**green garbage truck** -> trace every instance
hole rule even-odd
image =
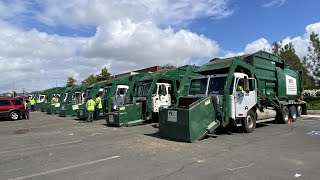
[[[54,91],[60,88],[49,88],[51,89],[44,90],[39,97],[39,103],[37,102],[38,107],[36,105],[36,108],[39,108],[40,111],[42,112],[46,112],[47,104],[47,103],[51,101],[51,96]]]
[[[34,95],[36,103],[34,109],[36,111],[40,111],[41,109],[42,103],[44,103],[45,99],[45,90],[43,91],[38,92],[35,96]]]
[[[132,99],[132,103],[127,103],[123,105],[118,106],[118,108],[112,112],[109,112],[106,117],[107,124],[115,126],[127,126],[142,123],[147,120],[157,120],[157,118],[160,107],[167,107],[175,103],[178,97],[183,95],[187,95],[188,91],[189,84],[191,79],[200,75],[194,72],[199,68],[195,66],[186,65],[181,67],[168,70],[163,70],[159,72],[155,73],[147,74],[138,81],[137,81],[135,90],[134,91],[134,95]]]
[[[76,114],[77,112],[77,117],[80,119],[85,119],[87,118],[86,103],[88,97],[93,97],[91,98],[95,99],[96,95],[100,94],[100,97],[103,97],[105,93],[105,89],[104,89],[107,83],[107,81],[102,81],[104,82],[98,82],[91,85],[87,87],[88,88],[84,91],[86,92],[85,96],[86,98],[83,104],[79,105]]]
[[[85,100],[85,90],[87,89],[87,85],[82,85],[74,87],[68,95],[68,97],[65,104],[61,105],[60,107],[59,116],[62,117],[76,116],[77,111],[76,111],[79,107],[79,105],[83,104]]]
[[[256,53],[223,59],[214,59],[199,68],[197,72],[204,76],[192,79],[189,90],[189,96],[180,97],[177,104],[160,110],[159,121],[159,132],[160,136],[188,142],[193,142],[202,138],[209,133],[213,133],[218,127],[224,128],[229,125],[241,127],[245,133],[249,133],[253,132],[257,123],[276,119],[277,122],[285,124],[290,122],[294,122],[301,114],[306,114],[306,102],[301,100],[302,88],[302,77],[301,73],[290,69],[284,61],[278,57],[272,54],[262,51]]]
[[[50,100],[47,104],[47,114],[59,114],[60,110],[60,108],[61,104],[65,102],[65,101],[68,96],[68,92],[69,94],[72,89],[72,87],[67,87],[69,88],[62,88],[53,92],[51,95],[51,99]],[[53,97],[55,97],[55,101],[53,101]]]

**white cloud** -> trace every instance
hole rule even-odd
[[[269,1],[269,2],[262,5],[262,7],[268,8],[275,7],[279,7],[285,4],[287,0],[273,0]]]
[[[0,31],[0,70],[2,77],[7,77],[1,81],[0,87],[1,92],[8,91],[12,88],[13,81],[15,81],[16,89],[21,91],[24,86],[27,90],[34,89],[42,89],[54,85],[56,80],[60,86],[65,81],[67,76],[74,76],[76,79],[81,80],[90,74],[99,72],[103,66],[107,66],[113,74],[149,66],[170,63],[177,65],[182,65],[188,63],[192,57],[207,57],[211,56],[219,51],[217,43],[201,35],[196,34],[186,30],[180,30],[176,32],[169,28],[165,29],[161,29],[151,22],[134,23],[128,19],[124,21],[117,20],[104,25],[99,26],[94,37],[85,38],[71,37],[64,37],[56,35],[52,35],[32,29],[26,32],[0,21],[0,24],[4,26]]]
[[[90,74],[99,72],[103,66],[107,66],[113,74],[149,66],[170,63],[177,65],[193,62],[194,58],[210,57],[219,52],[219,45],[212,40],[184,29],[174,30],[169,25],[177,27],[188,22],[201,17],[223,18],[233,14],[228,5],[228,0],[178,0],[174,1],[164,0],[138,0],[134,2],[127,0],[112,1],[92,0],[62,1],[58,0],[43,1],[39,0],[24,1],[18,0],[4,2],[0,0],[0,71],[3,78],[0,85],[0,93],[11,89],[14,81],[16,90],[21,91],[23,87],[29,90],[41,89],[52,87],[57,80],[59,86],[64,85],[67,76],[73,76],[80,81]],[[53,35],[33,29],[26,31],[18,27],[30,21],[33,23],[42,22],[55,28],[62,26],[75,28],[90,26],[98,27],[93,37],[68,37]]]
[[[99,25],[109,21],[121,19],[122,20],[129,17],[135,22],[145,21],[146,20],[154,22],[155,24],[174,25],[184,23],[187,21],[206,16],[206,17],[221,18],[226,17],[232,14],[232,10],[229,9],[228,4],[228,0],[177,0],[173,1],[167,0],[138,0],[134,1],[128,0],[121,0],[117,1],[111,0],[87,0],[67,1],[63,3],[60,1],[52,0],[48,1],[38,1],[45,9],[38,15],[38,19],[47,24],[52,25],[59,23],[67,25]]]
[[[196,34],[186,30],[180,30],[175,32],[170,28],[164,29],[160,29],[154,24],[151,22],[134,23],[128,19],[123,21],[114,21],[106,25],[98,27],[95,37],[89,39],[85,46],[83,48],[83,55],[89,58],[96,57],[112,59],[130,64],[130,66],[135,68],[151,66],[152,65],[169,63],[177,65],[182,65],[187,63],[193,57],[205,56],[207,57],[211,56],[219,51],[219,48],[217,43],[201,35]]]
[[[278,41],[279,42],[283,45],[287,44],[292,43],[295,48],[296,54],[298,55],[300,59],[304,59],[302,58],[307,55],[308,51],[308,46],[310,46],[309,39],[310,34],[313,32],[320,34],[320,22],[317,22],[306,26],[305,31],[303,35],[292,38],[291,37],[287,37],[283,39]],[[229,57],[241,55],[256,52],[260,50],[264,50],[269,51],[272,49],[271,45],[266,38],[261,38],[259,39],[248,44],[247,44],[242,52],[237,52],[227,51],[225,52],[223,57]]]

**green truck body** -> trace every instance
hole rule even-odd
[[[255,129],[256,123],[275,119],[280,123],[287,123],[294,120],[302,114],[306,114],[306,103],[300,99],[302,91],[302,78],[301,73],[290,69],[280,58],[276,56],[263,51],[257,53],[223,59],[214,59],[199,68],[197,72],[204,76],[192,80],[189,90],[189,96],[180,97],[178,103],[168,108],[161,109],[159,116],[159,132],[160,136],[166,137],[182,141],[193,142],[200,139],[209,133],[214,132],[217,127],[224,128],[229,125],[242,127],[245,132],[250,133]]]
[[[134,93],[134,96],[132,102],[127,99],[126,104],[120,106],[112,112],[109,112],[106,117],[107,124],[115,126],[125,126],[137,124],[141,123],[147,120],[157,119],[157,115],[159,110],[162,106],[167,106],[172,104],[176,102],[178,97],[183,95],[187,95],[190,80],[194,77],[200,75],[195,72],[198,67],[186,65],[181,67],[168,70],[165,70],[151,74],[147,74],[138,81],[136,83],[136,88],[132,89]]]
[[[86,97],[92,97],[94,100],[97,94],[98,96],[98,93],[103,100],[104,95],[105,87],[107,83],[107,81],[102,81],[104,82],[98,82],[91,85],[87,87],[86,92]],[[77,113],[77,117],[80,119],[86,119],[87,117],[87,111],[85,106],[87,99],[86,99],[84,103],[80,105],[79,106],[76,113]],[[103,102],[102,101],[103,109],[105,109],[105,106]]]
[[[49,102],[48,100],[53,92],[59,89],[61,89],[61,87],[56,87],[58,88],[52,88],[42,91],[41,94],[38,95],[38,99],[36,101],[35,110],[38,110],[42,112],[46,112],[47,104]]]
[[[68,97],[63,105],[60,105],[60,107],[59,116],[61,117],[76,116],[77,111],[76,111],[79,107],[79,105],[83,104],[85,99],[85,91],[87,87],[87,85],[81,85],[73,88],[68,95]]]
[[[65,103],[65,99],[66,100],[68,95],[71,91],[73,87],[67,87],[69,88],[64,88],[54,91],[51,95],[51,97],[47,104],[47,114],[59,114],[60,112],[60,106]],[[56,103],[53,103],[52,100],[53,96],[58,97]]]

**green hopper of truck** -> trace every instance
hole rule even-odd
[[[157,116],[160,108],[163,107],[167,107],[172,104],[176,103],[178,97],[183,95],[187,95],[188,91],[189,84],[191,79],[200,75],[194,72],[199,68],[195,66],[186,65],[181,67],[167,70],[163,70],[155,73],[147,74],[138,81],[136,83],[136,87],[134,88],[132,102],[128,101],[124,104],[112,109],[112,113],[110,110],[106,117],[106,121],[108,125],[117,126],[127,126],[131,125],[140,124],[148,120],[157,120]]]
[[[96,98],[96,94],[100,96],[102,101],[102,110],[100,114],[103,118],[107,112],[111,112],[113,110],[117,108],[117,106],[122,105],[124,104],[126,99],[130,99],[132,96],[134,90],[135,84],[145,73],[138,73],[138,74],[126,76],[102,82],[96,83],[92,85],[92,89],[88,94],[94,99]],[[87,117],[87,112],[84,104],[82,107],[77,110],[77,117],[80,119],[86,119]]]
[[[85,89],[86,94],[85,96],[86,98],[91,97],[94,99],[95,99],[96,95],[101,95],[99,96],[103,99],[105,92],[105,87],[107,83],[107,81],[102,81],[104,82],[98,82],[91,85],[87,87],[86,91]],[[76,114],[79,119],[83,119],[82,120],[87,118],[87,114],[86,107],[85,107],[87,99],[85,99],[84,103],[78,106],[78,109],[76,110]],[[104,110],[104,105],[103,108]],[[103,105],[103,102],[102,103]]]
[[[85,100],[85,90],[87,89],[87,85],[82,85],[72,88],[72,90],[68,94],[68,98],[64,101],[67,101],[61,105],[60,106],[59,116],[61,117],[65,117],[76,116],[77,110],[79,107],[79,105],[83,104]]]
[[[188,96],[179,97],[178,103],[168,107],[161,108],[159,115],[159,135],[163,137],[189,142],[194,142],[201,139],[218,128],[224,128],[228,126],[234,126],[241,127],[244,132],[249,133],[253,132],[257,123],[276,119],[276,122],[284,124],[293,122],[302,114],[306,114],[306,102],[301,100],[302,88],[302,77],[301,73],[293,70],[288,67],[283,60],[276,56],[263,51],[260,51],[255,53],[223,59],[214,59],[202,66],[196,71],[203,76],[192,79],[190,84]]]
[[[71,91],[73,87],[69,87],[67,88],[63,88],[55,91],[51,94],[51,98],[50,99],[47,103],[47,114],[59,114],[60,112],[60,106],[65,103],[67,98],[68,98],[68,95]],[[57,98],[55,102],[52,101],[53,97]]]

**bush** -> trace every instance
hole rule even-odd
[[[306,96],[305,98],[304,96],[304,101],[308,102],[307,103],[307,109],[310,110],[320,110],[320,96],[312,97],[314,96]]]

